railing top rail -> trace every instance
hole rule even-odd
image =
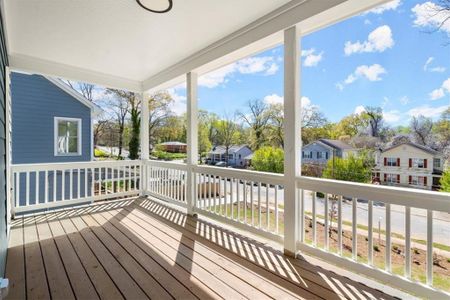
[[[450,212],[450,193],[440,192],[399,187],[373,185],[361,183],[348,182],[335,180],[309,177],[297,177],[297,187],[301,189],[317,192],[327,193],[350,197],[354,197],[359,199],[368,200],[425,209],[430,209],[438,211]]]
[[[249,170],[233,169],[220,167],[210,166],[194,166],[193,170],[198,173],[202,173],[225,177],[252,181],[270,184],[275,184],[282,185],[284,184],[283,180],[284,176],[283,174],[270,173],[254,171]]]
[[[140,160],[117,160],[112,161],[95,161],[75,162],[53,163],[24,164],[15,164],[11,165],[11,171],[14,172],[41,171],[50,170],[63,170],[81,168],[93,168],[115,166],[133,166],[142,164]]]
[[[188,169],[187,164],[183,163],[166,161],[147,160],[146,159],[145,164],[152,166],[166,168],[181,170],[187,171],[186,170]]]

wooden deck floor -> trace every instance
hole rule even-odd
[[[180,212],[150,200],[137,199],[19,219],[15,220],[11,232],[11,239],[8,251],[6,277],[10,279],[9,299],[143,299],[147,298],[158,299],[207,299],[214,298],[239,299],[243,298],[254,299],[274,298],[279,299],[299,298],[310,299],[392,299],[389,295],[313,265],[304,260],[285,257],[282,253],[254,240],[217,226],[201,219],[191,218]]]

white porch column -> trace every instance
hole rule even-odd
[[[196,184],[192,167],[198,164],[198,117],[197,84],[198,78],[196,73],[190,72],[186,75],[187,83],[187,164],[188,168],[186,184],[187,183],[186,191],[187,197],[187,209],[189,215],[194,215],[195,202],[197,197],[196,193],[195,184]]]
[[[299,79],[299,62],[300,58],[299,31],[296,26],[284,30],[284,132],[285,136],[284,149],[284,179],[285,183],[284,188],[284,250],[285,254],[292,256],[296,255],[296,246],[300,223],[298,217],[298,191],[296,187],[296,177],[300,175],[301,169],[299,152],[300,150],[300,132],[301,128],[300,124],[301,104],[299,97],[300,82]]]
[[[146,93],[139,93],[136,97],[140,97],[141,103],[141,116],[140,141],[141,159],[143,163],[141,173],[142,178],[141,179],[141,195],[144,195],[147,188],[147,175],[146,168],[144,164],[149,158],[149,109],[148,104],[146,101]]]

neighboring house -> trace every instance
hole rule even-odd
[[[228,150],[228,166],[237,167],[245,167],[247,164],[246,158],[254,152],[246,145],[236,145],[234,146],[230,146]],[[226,162],[226,146],[215,146],[207,155],[207,163],[214,165],[220,162]]]
[[[302,164],[316,164],[325,165],[328,161],[334,157],[345,158],[350,154],[354,154],[358,151],[351,146],[343,142],[338,140],[324,139],[319,139],[307,145],[302,148]]]
[[[174,153],[186,153],[187,151],[187,144],[175,141],[171,141],[169,142],[165,142],[160,144],[162,150],[167,152]]]
[[[383,150],[379,155],[377,166],[374,170],[374,180],[378,181],[382,184],[388,185],[405,186],[424,189],[437,189],[439,186],[439,180],[442,174],[444,161],[442,154],[425,146],[410,142],[406,142],[388,148]]]
[[[66,84],[57,79],[42,76],[19,73],[11,73],[12,145],[12,164],[21,164],[75,162],[90,161],[93,157],[92,121],[95,105]],[[30,194],[34,196],[35,182],[31,177]],[[44,192],[44,179],[39,180],[40,193]],[[55,175],[53,173],[49,175],[49,189],[52,189],[53,180],[50,178]],[[20,176],[21,188],[25,186],[25,176]],[[80,174],[81,182],[84,182],[84,170]],[[61,191],[57,191],[57,199],[61,197]],[[62,172],[57,172],[57,179],[62,176]],[[67,179],[70,172],[65,172]],[[67,197],[68,189],[65,189]]]

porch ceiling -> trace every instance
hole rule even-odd
[[[112,1],[108,0],[42,0],[38,1],[16,0],[0,0],[5,21],[7,44],[11,67],[14,69],[136,91],[142,91],[170,84],[178,83],[184,74],[193,70],[203,73],[282,42],[281,31],[296,24],[300,27],[303,34],[307,33],[389,0],[244,0],[211,1],[205,0],[174,1],[173,9],[167,14],[154,14],[143,9],[133,0]]]
[[[133,0],[112,1],[108,0],[57,0],[26,1],[5,0],[6,22],[9,54],[13,56],[26,56],[70,66],[140,82],[231,33],[288,2],[289,0],[236,0],[218,1],[204,0],[174,1],[173,10],[165,14],[155,14],[144,10]]]

